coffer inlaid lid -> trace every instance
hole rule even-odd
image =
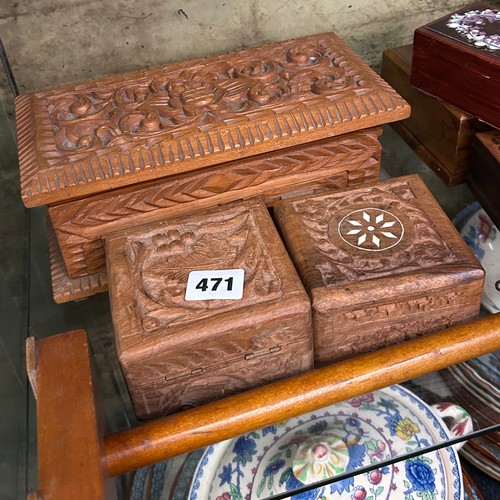
[[[440,276],[452,276],[467,270],[480,277],[484,272],[450,221],[418,175],[411,175],[363,185],[355,189],[337,191],[279,202],[273,209],[292,258],[307,289],[336,289],[347,298],[354,292],[353,284],[359,284],[360,293],[364,293],[362,288],[373,295],[373,290],[382,278],[407,283],[415,293],[419,286],[415,275],[432,276],[434,284],[439,283]],[[387,286],[380,293],[389,293]]]
[[[23,202],[29,207],[55,203],[153,179],[343,134],[407,118],[410,113],[410,106],[335,34],[325,33],[220,55],[115,76],[96,81],[69,85],[20,96],[15,101]]]
[[[443,35],[470,48],[474,48],[479,53],[481,52],[492,57],[500,58],[500,9],[488,4],[480,3],[467,6],[456,12],[428,24],[426,27],[439,35]]]

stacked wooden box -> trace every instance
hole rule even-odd
[[[149,419],[307,370],[320,365],[472,318],[478,312],[483,276],[481,268],[420,181],[414,177],[372,184],[379,177],[381,125],[409,117],[409,105],[334,34],[329,33],[20,96],[16,101],[22,193],[26,206],[48,205],[53,290],[56,302],[75,300],[109,289],[118,355],[137,415]],[[289,251],[283,244],[267,208],[272,206]],[[232,293],[238,284],[240,295],[218,295],[222,288]]]
[[[82,298],[107,288],[103,237],[111,232],[240,199],[262,196],[268,206],[281,197],[327,187],[347,187],[378,178],[380,165],[380,144],[378,140],[382,124],[408,117],[410,110],[408,104],[334,34],[327,33],[240,51],[43,91],[17,97],[16,107],[22,194],[26,206],[48,205],[50,222],[57,241],[52,246],[52,276],[54,296],[58,302]]]
[[[125,230],[106,237],[110,298],[118,355],[137,415],[142,418],[151,418],[216,399],[277,379],[303,372],[313,367],[313,350],[309,299],[276,230],[266,207],[260,200],[230,204],[182,217]],[[189,301],[186,292],[191,272],[199,274],[192,290],[198,293]],[[241,295],[226,295],[225,291],[235,291],[238,285],[236,271],[241,271]]]
[[[456,12],[435,21],[416,30],[414,38],[411,74],[411,84],[417,89],[461,110],[473,119],[473,124],[479,120],[489,127],[489,132],[476,130],[476,135],[467,141],[469,159],[466,171],[466,178],[470,187],[497,226],[500,221],[500,199],[496,193],[500,176],[500,157],[495,142],[500,126],[500,9],[486,3],[477,3],[465,7]]]
[[[473,319],[479,311],[485,273],[471,251],[417,175],[283,200],[273,206],[276,220],[288,251],[288,255],[262,201],[237,202],[194,214],[125,230],[106,237],[110,299],[119,357],[138,417],[149,418],[221,397],[254,386]],[[226,288],[225,272],[244,271],[240,299],[210,299],[210,291]],[[190,295],[190,275],[194,271],[210,278],[197,277],[197,295],[193,301]]]

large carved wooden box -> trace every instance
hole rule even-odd
[[[311,299],[316,366],[322,365],[472,319],[479,312],[484,276],[483,269],[417,174],[365,185],[358,188],[304,197],[278,203],[273,210],[287,247]]]
[[[419,28],[415,31],[413,43],[414,47],[411,75],[411,82],[415,87],[448,103],[482,120],[496,128],[500,128],[500,9],[486,3],[476,3],[468,6]]]
[[[281,378],[312,369],[313,361],[310,301],[264,204],[258,200],[242,202],[120,232],[106,238],[110,300],[118,355],[136,413],[141,418],[151,418],[219,398]],[[186,294],[190,272],[230,271],[243,270],[244,276],[242,298],[225,298],[202,295],[227,291],[227,280],[220,282],[213,293],[216,280],[213,276],[206,283],[198,276],[199,283],[194,289],[202,296],[194,299]]]
[[[440,178],[446,185],[451,186],[465,182],[467,171],[471,163],[471,155],[473,139],[476,132],[491,129],[488,125],[474,117],[439,99],[426,94],[416,88],[410,83],[413,49],[412,44],[385,50],[383,54],[381,75],[400,95],[408,101],[412,108],[412,113],[409,118],[392,124],[393,128]]]
[[[279,198],[321,189],[351,186],[379,178],[380,144],[378,140],[382,124],[405,118],[411,113],[408,104],[333,33],[327,33],[239,51],[20,96],[16,102],[22,194],[26,206],[48,205],[50,222],[57,242],[52,248],[54,294],[57,301],[66,301],[106,289],[105,259],[102,237],[115,231],[237,200],[261,196],[269,206]]]

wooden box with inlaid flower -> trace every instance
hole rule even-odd
[[[274,208],[274,213],[286,245],[311,299],[315,356],[315,364],[321,365],[469,320],[478,315],[484,278],[484,272],[477,260],[418,175],[411,175],[358,187],[353,189],[308,196],[278,203]]]
[[[238,200],[261,196],[269,206],[279,198],[325,188],[353,186],[379,177],[380,145],[378,138],[383,124],[406,118],[410,112],[408,104],[333,33],[326,33],[249,49],[24,95],[16,99],[22,196],[26,206],[47,205],[60,251],[53,257],[58,283],[65,272],[64,297],[54,290],[56,301],[71,299],[71,287],[78,297],[94,292],[93,283],[105,284],[105,259],[102,237],[118,230]]]
[[[237,203],[187,216],[119,232],[106,238],[106,246],[110,299],[118,356],[136,413],[141,418],[152,418],[222,397],[311,369],[313,361],[310,301],[264,204],[258,200]]]
[[[487,3],[475,3],[419,28],[414,32],[413,49],[413,57],[410,82],[418,89],[442,100],[475,117],[480,119],[496,128],[500,128],[500,9]]]

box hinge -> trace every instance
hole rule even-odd
[[[165,381],[170,381],[181,378],[191,376],[196,376],[200,375],[204,373],[204,369],[202,368],[196,368],[187,373],[185,372],[181,373],[171,376],[167,376],[165,377]]]
[[[255,358],[260,357],[278,352],[281,350],[281,346],[278,345],[273,347],[265,349],[264,349],[250,353],[244,355],[244,359],[246,360],[250,360]]]

